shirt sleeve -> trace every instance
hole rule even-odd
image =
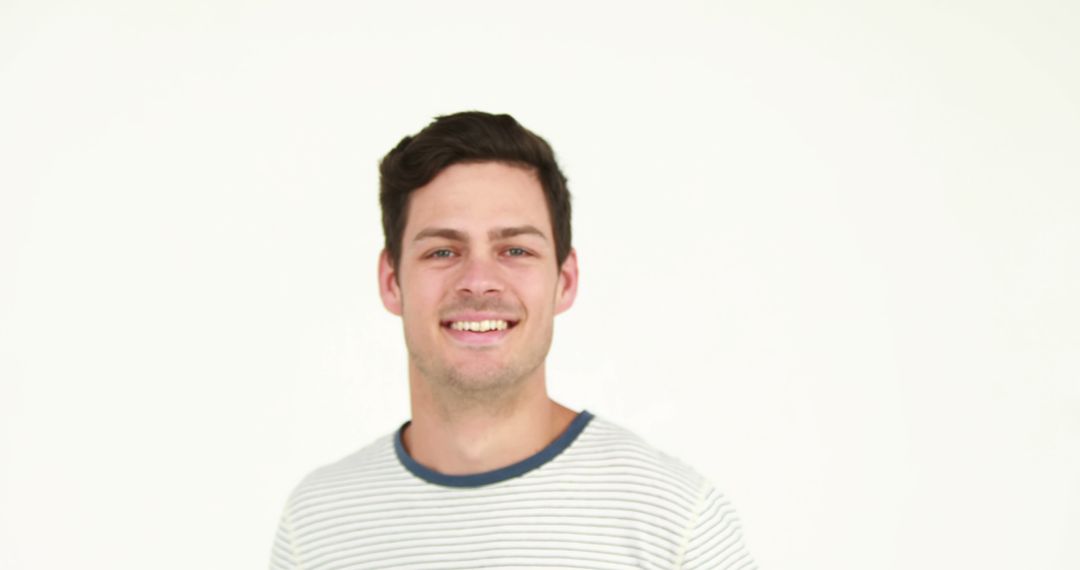
[[[288,507],[287,506],[281,517],[275,537],[271,554],[269,570],[301,570],[301,566],[297,557],[292,537],[291,526]]]
[[[676,566],[681,570],[756,570],[757,566],[749,554],[743,539],[741,522],[728,499],[707,480],[702,490],[702,498],[697,512],[688,529],[688,537],[681,565]]]

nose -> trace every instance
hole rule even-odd
[[[500,274],[501,270],[496,261],[482,256],[469,256],[462,265],[457,285],[458,294],[484,295],[501,293],[504,287],[503,279]]]

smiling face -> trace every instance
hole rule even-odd
[[[385,308],[402,317],[411,373],[420,375],[437,389],[446,388],[460,395],[504,394],[530,379],[543,380],[543,364],[552,342],[554,316],[571,307],[577,288],[576,255],[572,250],[561,268],[557,266],[551,224],[543,191],[534,171],[498,162],[453,164],[410,195],[400,263],[395,269],[385,250],[380,259],[380,289]]]

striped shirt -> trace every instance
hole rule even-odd
[[[339,461],[311,472],[294,490],[284,510],[273,547],[270,566],[271,570],[543,568],[614,569],[756,569],[744,545],[739,519],[726,498],[709,481],[682,462],[655,449],[632,432],[583,410],[557,439],[535,455],[507,467],[475,475],[445,475],[420,465],[406,453],[400,437],[408,423]]]

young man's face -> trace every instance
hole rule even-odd
[[[403,318],[406,343],[413,368],[431,382],[460,393],[500,393],[543,371],[542,366],[551,344],[554,316],[572,306],[577,286],[576,255],[572,250],[561,268],[556,266],[554,239],[543,189],[531,170],[496,162],[451,165],[411,195],[403,237],[400,265],[395,272],[385,250],[380,259],[380,288],[385,307]]]

